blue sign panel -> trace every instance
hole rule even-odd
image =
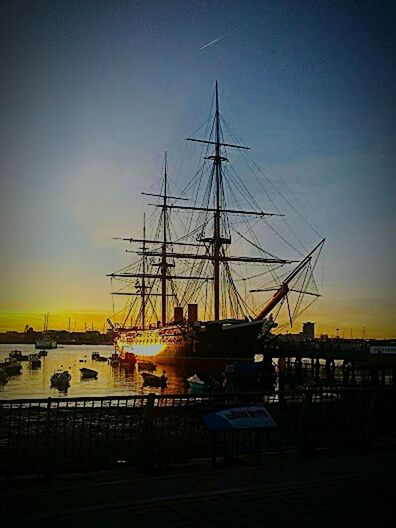
[[[276,427],[276,423],[265,408],[261,405],[248,405],[250,406],[235,407],[216,411],[203,416],[203,422],[210,431],[223,431],[245,429],[260,429]]]

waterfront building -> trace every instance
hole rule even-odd
[[[303,322],[302,332],[303,338],[306,339],[314,339],[315,335],[315,323],[311,322],[305,322],[304,324]]]

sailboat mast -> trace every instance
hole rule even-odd
[[[167,152],[165,152],[164,163],[164,183],[163,206],[163,239],[162,250],[161,273],[161,295],[162,299],[161,306],[162,311],[161,314],[161,318],[162,326],[165,326],[167,319],[167,251]]]
[[[146,258],[147,258],[145,254],[146,250],[146,235],[145,216],[145,212],[143,215],[143,251],[142,272],[142,276],[141,297],[142,301],[141,305],[142,315],[142,328],[144,331],[145,327],[146,304],[146,286],[145,282],[146,268]]]
[[[216,205],[214,215],[214,226],[213,249],[214,277],[214,320],[220,320],[220,262],[221,240],[221,235],[220,231],[221,227],[221,215],[220,211],[221,201],[221,167],[220,144],[220,122],[219,109],[218,88],[218,84],[216,80],[215,96],[216,100],[215,123],[215,151],[214,162],[216,185]]]

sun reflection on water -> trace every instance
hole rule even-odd
[[[137,356],[141,356],[152,357],[158,354],[161,350],[163,346],[161,343],[156,343],[154,344],[135,344],[133,347],[133,351]]]

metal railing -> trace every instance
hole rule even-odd
[[[3,476],[25,474],[73,472],[109,469],[126,465],[142,469],[154,466],[174,464],[210,456],[211,438],[202,421],[202,414],[214,409],[251,404],[263,404],[277,423],[277,428],[270,433],[261,432],[260,446],[263,451],[282,451],[290,449],[308,450],[379,441],[385,438],[393,439],[396,432],[396,389],[383,388],[313,389],[288,392],[188,395],[184,394],[160,395],[33,399],[29,400],[0,400],[0,471]],[[244,431],[218,434],[218,455],[226,457],[252,453],[257,440],[256,431]]]

